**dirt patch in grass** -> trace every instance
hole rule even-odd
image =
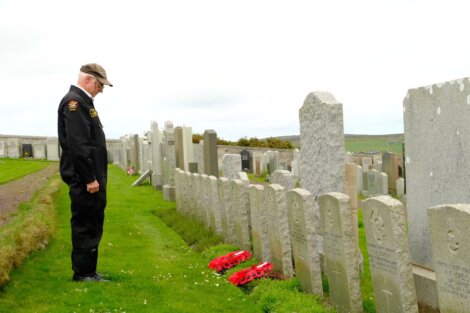
[[[39,171],[26,176],[6,184],[0,186],[0,226],[6,223],[10,213],[18,209],[20,203],[29,201],[37,190],[43,187],[51,176],[58,171],[58,164],[52,164],[47,167]]]

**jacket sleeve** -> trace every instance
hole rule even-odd
[[[87,184],[92,182],[96,179],[94,171],[94,167],[92,157],[92,151],[94,148],[93,142],[91,136],[91,122],[89,117],[89,113],[82,103],[75,100],[75,105],[70,105],[72,100],[64,105],[63,110],[67,140],[67,144],[71,157],[76,173],[80,176],[81,180]]]

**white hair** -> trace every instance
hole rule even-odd
[[[82,80],[83,80],[88,77],[91,77],[96,79],[96,77],[90,74],[86,73],[80,71],[79,74],[79,81]]]

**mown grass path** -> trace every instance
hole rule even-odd
[[[106,210],[105,231],[100,250],[99,271],[112,280],[110,283],[75,283],[71,281],[70,256],[71,249],[69,220],[70,211],[67,187],[64,185],[57,201],[57,233],[46,250],[34,253],[21,267],[12,273],[10,283],[0,291],[0,312],[174,312],[261,312],[252,299],[237,288],[227,283],[226,276],[219,276],[207,269],[208,260],[199,254],[192,251],[180,237],[152,214],[153,210],[175,205],[161,201],[161,194],[148,187],[130,188],[135,177],[126,177],[117,167],[110,167],[108,190],[108,205]]]
[[[31,160],[17,159],[12,159],[0,158],[0,185],[4,184],[32,173],[41,170],[47,166],[52,162],[46,161]]]

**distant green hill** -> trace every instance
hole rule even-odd
[[[402,134],[369,135],[345,134],[345,143],[346,151],[353,152],[362,152],[385,151],[398,153],[402,153],[402,144],[404,141],[404,135]],[[278,137],[282,140],[290,141],[295,147],[300,147],[300,135],[291,135],[289,136],[284,136]]]

